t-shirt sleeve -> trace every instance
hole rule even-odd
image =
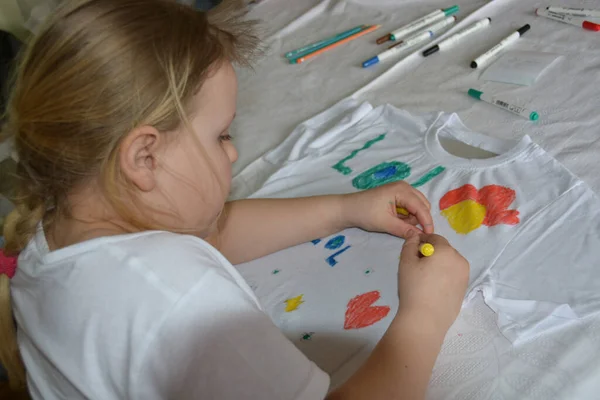
[[[297,349],[279,330],[265,313],[260,310],[254,299],[237,284],[226,271],[215,268],[208,270],[194,287],[176,303],[161,325],[150,344],[135,383],[137,399],[220,399],[276,399],[280,400],[321,399],[326,396],[329,385],[329,377]]]
[[[600,200],[586,185],[580,182],[543,209],[523,227],[507,246],[491,268],[490,283],[483,291],[486,303],[497,313],[499,327],[504,335],[513,342],[525,340],[545,332],[563,327],[600,309],[600,208]]]

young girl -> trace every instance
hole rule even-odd
[[[18,158],[17,208],[5,224],[6,252],[19,255],[17,272],[11,280],[2,275],[0,356],[15,387],[24,383],[26,368],[28,389],[33,399],[323,399],[364,399],[423,398],[431,370],[446,332],[459,311],[468,279],[468,264],[443,238],[434,235],[428,201],[403,181],[356,194],[280,200],[247,200],[226,203],[231,181],[231,166],[238,156],[228,131],[235,114],[237,84],[232,62],[245,63],[254,42],[250,24],[217,15],[212,19],[172,0],[66,0],[24,51],[10,101],[4,132],[13,139]],[[406,238],[399,269],[399,309],[389,329],[365,365],[342,387],[328,395],[329,378],[286,339],[261,309],[255,296],[233,266],[349,227],[388,233]],[[418,245],[423,239],[435,244],[435,256],[419,258]],[[396,206],[406,207],[412,216],[406,220],[396,217]]]

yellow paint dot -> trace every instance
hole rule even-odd
[[[300,304],[304,303],[303,298],[303,294],[300,295],[286,300],[285,301],[286,305],[285,310],[285,312],[290,312],[296,310],[299,306]]]
[[[433,245],[429,243],[423,243],[420,247],[420,251],[423,256],[428,257],[434,254],[435,250]]]
[[[482,223],[486,214],[486,207],[472,200],[465,200],[456,204],[441,211],[441,214],[446,217],[451,227],[459,234],[466,234],[478,228]]]

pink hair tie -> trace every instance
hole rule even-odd
[[[0,249],[0,275],[8,275],[9,279],[13,277],[16,271],[17,265],[17,257],[10,257],[5,254],[3,249]]]

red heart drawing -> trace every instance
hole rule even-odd
[[[380,299],[380,295],[379,291],[373,291],[353,297],[348,303],[345,318],[344,329],[360,329],[371,325],[386,317],[390,310],[390,306],[370,306]]]

